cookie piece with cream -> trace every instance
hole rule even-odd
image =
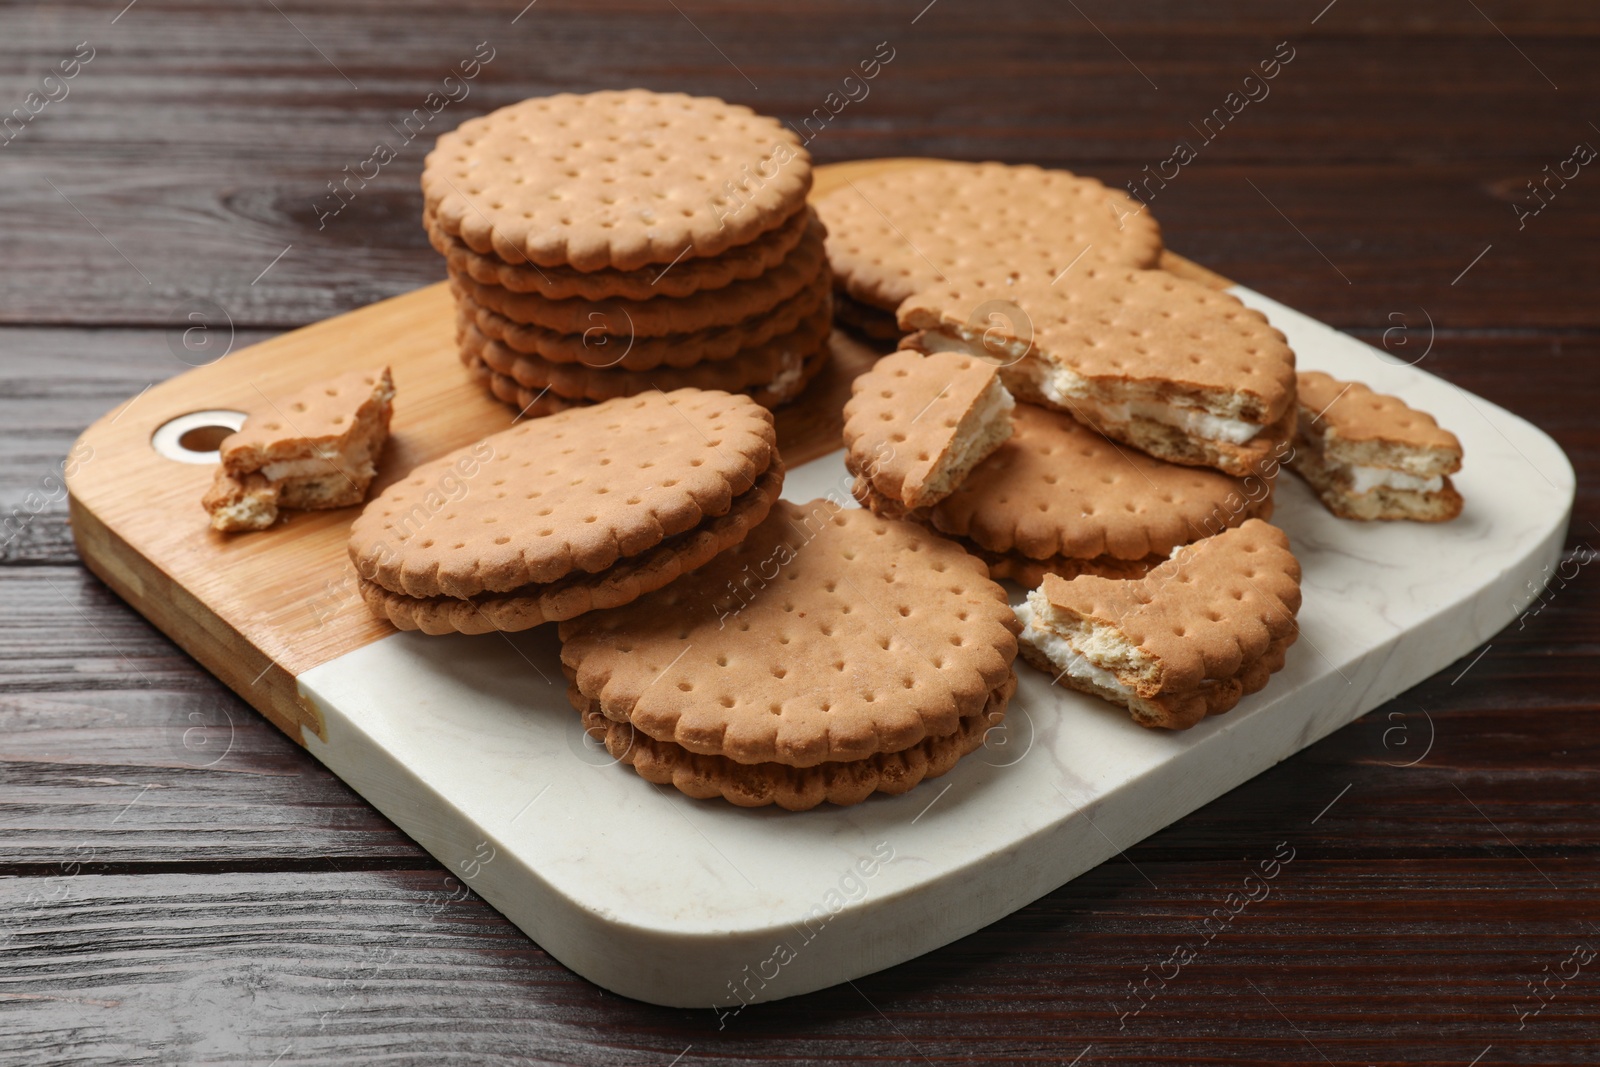
[[[1007,387],[1020,399],[1064,411],[1097,432],[1172,463],[1213,467],[1241,478],[1275,464],[1294,428],[1295,355],[1280,332],[1231,294],[1158,270],[1089,269],[1052,280],[976,273],[952,277],[907,299],[897,311],[902,329],[920,331],[902,344],[927,352],[948,351],[985,355],[1000,362]]]
[[[1301,603],[1300,568],[1282,531],[1254,518],[1236,528],[1175,550],[1170,559],[1135,581],[1083,576],[1068,580],[1052,574],[1016,610],[1021,623],[1020,652],[1028,663],[1051,674],[1056,682],[1128,708],[1137,724],[1179,730],[1233,708],[1243,696],[1260,690],[1284,664],[1286,653],[1298,635],[1296,616]]]
[[[1460,515],[1464,501],[1448,477],[1462,468],[1462,448],[1455,435],[1439,427],[1432,416],[1412,408],[1397,397],[1376,393],[1363,383],[1342,381],[1319,371],[1298,374],[1297,426],[1288,465],[1311,486],[1326,507],[1341,518],[1365,521],[1378,520],[1448,521]]]

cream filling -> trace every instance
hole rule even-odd
[[[1264,428],[1261,424],[1149,400],[1108,401],[1093,396],[1089,382],[1075,371],[1048,363],[1036,355],[1030,355],[1032,344],[1018,341],[994,341],[991,346],[999,352],[986,351],[983,343],[935,332],[928,336],[930,351],[951,350],[992,360],[1002,352],[1009,361],[1002,368],[1006,374],[1027,381],[1046,399],[1067,409],[1077,402],[1093,402],[1106,419],[1118,423],[1127,423],[1137,417],[1171,426],[1195,437],[1234,444],[1244,444],[1256,437]]]
[[[337,465],[333,462],[338,456],[334,455],[326,458],[318,457],[270,462],[260,467],[260,473],[267,479],[275,482],[290,478],[328,475],[337,471]]]
[[[1009,420],[1015,405],[1015,399],[996,376],[982,394],[979,404],[970,414],[971,432],[963,438],[958,438],[953,444],[952,451],[954,458],[953,466],[961,466],[971,460],[974,449],[985,447],[993,441],[992,429],[999,420]]]
[[[1114,673],[1094,663],[1067,639],[1055,633],[1035,627],[1033,605],[1024,602],[1013,610],[1024,627],[1019,638],[1045,655],[1060,676],[1064,675],[1130,697],[1134,696],[1133,690],[1121,682]]]
[[[1356,495],[1364,494],[1375,488],[1381,487],[1432,493],[1443,490],[1443,476],[1425,478],[1386,468],[1350,464],[1348,468],[1351,480],[1351,492]]]

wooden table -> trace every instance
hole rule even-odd
[[[1600,816],[1597,808],[1600,485],[1600,171],[1574,163],[1575,145],[1600,145],[1600,12],[1578,0],[1470,0],[1177,3],[880,4],[532,3],[113,1],[10,5],[0,11],[0,115],[22,108],[0,135],[0,783],[0,1061],[38,1063],[622,1063],[1023,1060],[1062,1063],[1595,1063],[1600,1058]],[[1010,918],[919,960],[826,992],[747,1010],[720,1030],[713,1012],[658,1009],[608,995],[557,965],[346,788],[123,605],[75,562],[57,474],[79,429],[123,399],[202,358],[438,279],[441,267],[418,226],[420,160],[436,130],[530,94],[634,85],[720,95],[809,126],[819,160],[913,154],[1032,161],[1142,184],[1175,250],[1521,413],[1558,438],[1580,472],[1566,562],[1534,609],[1473,654],[1408,694]],[[1169,956],[1283,842],[1294,863],[1173,978]],[[380,140],[399,150],[332,215],[328,184],[360,172]],[[410,144],[402,121],[437,91],[449,103]],[[483,43],[494,57],[470,82],[446,81]],[[872,81],[846,80],[863,60],[893,53]],[[1276,58],[1275,79],[1244,81]]]

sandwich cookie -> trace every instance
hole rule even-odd
[[[915,294],[899,307],[900,326],[921,332],[906,345],[930,351],[953,350],[999,358],[1007,386],[1021,399],[1067,411],[1094,430],[1168,462],[1215,467],[1240,477],[1277,462],[1294,430],[1295,358],[1282,333],[1230,294],[1159,271],[1086,271],[1060,284],[972,275]],[[985,307],[1007,310],[983,315]]]
[[[972,356],[946,352],[929,356],[903,349],[885,357],[853,381],[851,400],[845,405],[843,434],[849,471],[868,480],[876,494],[910,510],[929,507],[948,497],[975,467],[1011,436],[1014,401],[993,364]]]
[[[1462,468],[1462,448],[1455,435],[1439,427],[1432,416],[1412,408],[1399,398],[1374,392],[1362,383],[1341,381],[1319,371],[1298,374],[1298,422],[1288,465],[1306,480],[1329,510],[1343,519],[1443,522],[1459,516],[1464,501],[1448,477]]]
[[[800,210],[776,228],[743,245],[737,245],[714,257],[686,258],[674,264],[652,265],[629,271],[605,269],[587,272],[564,266],[512,263],[474,251],[461,240],[444,232],[429,214],[423,223],[434,249],[444,256],[452,273],[464,275],[480,283],[501,287],[514,292],[536,294],[550,300],[579,299],[601,302],[614,299],[645,300],[659,297],[680,298],[705,290],[721,289],[736,281],[752,279],[782,263],[816,221],[815,212]]]
[[[982,746],[985,731],[1000,723],[1015,685],[1016,620],[1001,588],[986,576],[982,563],[919,527],[817,500],[801,506],[781,501],[742,545],[685,578],[619,609],[591,613],[561,625],[562,661],[571,683],[568,693],[590,732],[641,775],[697,798],[721,796],[740,806],[778,805],[791,810],[861,802],[874,792],[899,793],[950,769],[961,756]]]
[[[622,337],[649,337],[687,333],[728,326],[767,314],[819,281],[827,273],[820,223],[814,223],[801,243],[779,265],[755,277],[713,290],[703,290],[678,299],[613,300],[595,301],[578,298],[552,300],[535,293],[515,292],[452,271],[453,286],[465,299],[515,322],[565,334],[588,335],[598,332]]]
[[[1243,696],[1260,690],[1281,666],[1297,635],[1301,571],[1281,530],[1253,519],[1240,527],[1174,551],[1172,558],[1136,581],[1116,581],[1090,576],[1067,580],[1051,575],[1018,608],[1023,658],[1062,684],[1128,708],[1137,724],[1184,730],[1207,716],[1231,710]]]
[[[418,468],[370,502],[351,528],[349,550],[364,598],[375,613],[402,628],[431,633],[519,630],[630,602],[738,544],[766,515],[782,489],[783,474],[771,414],[748,398],[719,392],[686,389],[608,401],[520,424]]]
[[[908,509],[878,491],[865,473],[858,473],[852,486],[858,501],[879,515],[908,518],[950,537],[989,564],[991,576],[1034,586],[1048,573],[1069,578],[1084,574],[1118,578],[1140,577],[1167,559],[1174,548],[1272,514],[1272,479],[1254,475],[1239,480],[1210,469],[1177,466],[1147,457],[1094,433],[1064,413],[1028,404],[1018,404],[1012,414],[1013,434],[986,459],[978,464],[951,495],[931,507]]]
[[[280,508],[315,510],[345,507],[362,501],[376,472],[376,463],[388,435],[394,390],[390,369],[352,371],[285,397],[265,401],[265,406],[249,415],[238,431],[223,439],[219,448],[220,466],[203,501],[214,529],[227,532],[267,529],[277,521]]]
[[[452,285],[459,313],[469,316],[480,332],[518,352],[539,357],[552,363],[577,363],[597,367],[644,371],[664,366],[683,367],[730,358],[799,327],[802,321],[831,300],[828,276],[823,273],[794,296],[765,313],[725,326],[689,333],[652,336],[613,335],[597,328],[571,334],[520,323],[474,303],[459,286]]]
[[[484,336],[467,317],[458,322],[460,350],[464,361],[478,359],[490,370],[536,392],[547,390],[562,398],[577,401],[595,401],[659,390],[668,392],[680,388],[718,389],[729,392],[754,390],[801,377],[805,364],[825,353],[832,322],[826,302],[803,321],[797,329],[740,353],[732,359],[702,363],[680,368],[662,367],[647,371],[591,367],[581,363],[553,363],[533,355],[522,354]]]
[[[988,272],[1001,263],[1009,273],[1049,281],[1096,267],[1149,268],[1157,265],[1162,247],[1159,226],[1142,204],[1093,180],[1066,171],[991,163],[940,162],[891,169],[850,181],[818,200],[815,207],[828,227],[827,254],[838,286],[851,298],[868,307],[892,314],[903,300],[952,276]]]
[[[811,160],[795,133],[779,121],[721,100],[635,89],[532,98],[470,120],[440,137],[425,161],[421,181],[426,213],[441,232],[456,238],[472,250],[517,265],[627,271],[717,255],[760,238],[803,211],[812,180]]]

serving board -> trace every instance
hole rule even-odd
[[[468,380],[454,353],[452,303],[442,283],[250,347],[147,390],[86,430],[68,486],[74,534],[86,565],[181,646],[377,807],[555,957],[606,989],[656,1003],[737,1013],[745,1004],[803,993],[902,962],[983,927],[1153,833],[1456,660],[1513,619],[1531,601],[1560,554],[1575,486],[1571,466],[1555,442],[1517,416],[1246,289],[1232,289],[1287,334],[1301,366],[1361,380],[1435,414],[1465,445],[1464,515],[1445,525],[1347,523],[1330,516],[1292,475],[1280,478],[1275,522],[1287,531],[1305,573],[1300,639],[1272,683],[1230,712],[1179,734],[1139,729],[1122,710],[1055,686],[1025,665],[1006,724],[950,773],[902,795],[798,814],[695,801],[644,781],[586,738],[565,696],[553,626],[521,634],[439,637],[399,633],[366,612],[343,546],[356,509],[298,514],[268,532],[229,537],[211,532],[198,502],[213,474],[192,430],[239,412],[348,368],[390,364],[397,387],[396,418],[374,493],[420,463],[509,425],[513,414]],[[834,366],[778,418],[789,500],[850,496],[837,441],[849,381],[876,358],[876,351],[836,333]],[[818,170],[818,194],[857,175],[918,160],[854,162]],[[1229,282],[1169,253],[1162,266],[1221,288]]]

